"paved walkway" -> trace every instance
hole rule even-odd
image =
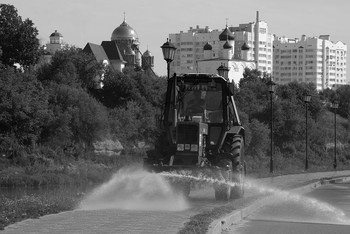
[[[141,233],[145,234],[170,233],[177,233],[182,226],[194,215],[224,204],[213,200],[213,190],[207,190],[205,194],[201,191],[197,194],[201,194],[205,197],[191,199],[191,208],[185,211],[137,211],[115,210],[104,210],[88,211],[78,210],[45,216],[38,219],[33,219],[27,220],[8,226],[5,230],[0,233],[4,234],[37,233],[48,233],[52,234],[65,233],[114,233],[129,234]],[[255,180],[261,185],[266,185],[283,189],[309,181],[326,177],[350,175],[350,171],[343,171],[341,172],[328,172],[281,176]],[[239,199],[240,206],[249,205],[244,199]],[[255,196],[253,192],[248,192],[247,197]],[[196,191],[190,195],[196,197]]]

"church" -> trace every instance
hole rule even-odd
[[[154,58],[148,49],[142,54],[139,49],[139,45],[140,45],[138,36],[135,30],[130,26],[126,23],[125,16],[124,19],[120,26],[117,27],[112,33],[110,41],[102,41],[100,45],[92,43],[87,43],[83,50],[86,53],[92,54],[96,59],[98,61],[110,66],[113,69],[117,71],[122,71],[126,67],[131,67],[135,69],[144,69],[142,70],[152,69],[154,65]]]

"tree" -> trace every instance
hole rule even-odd
[[[269,147],[269,143],[270,141],[269,137],[270,133],[269,129],[267,125],[262,123],[255,119],[253,119],[247,126],[249,130],[248,132],[250,136],[250,140],[249,145],[247,145],[246,153],[252,157],[262,159],[265,154],[266,156],[266,153]]]
[[[31,146],[35,144],[39,138],[42,130],[49,117],[48,108],[48,102],[46,93],[41,84],[33,76],[28,73],[16,73],[11,69],[0,71],[0,127],[3,135],[14,137],[21,145]]]
[[[106,108],[100,103],[93,98],[85,91],[81,88],[76,88],[61,84],[51,84],[49,91],[49,107],[50,111],[53,115],[43,132],[41,142],[64,147],[73,143],[84,143],[89,146],[91,146],[93,142],[108,134],[108,120]]]
[[[95,89],[98,85],[103,69],[102,63],[98,63],[92,56],[84,53],[80,49],[73,47],[56,52],[53,56],[50,64],[45,64],[38,68],[38,79],[46,84],[52,82],[59,84],[63,84],[72,86],[77,87],[81,87],[85,89]]]
[[[337,111],[341,116],[345,118],[349,118],[350,116],[350,86],[348,85],[347,85],[339,87],[336,91],[336,96],[333,101],[338,101],[339,103],[339,108]]]
[[[36,63],[39,58],[39,41],[37,38],[38,34],[38,30],[33,26],[33,22],[29,19],[22,20],[21,16],[18,15],[17,10],[13,5],[4,4],[0,4],[0,42],[2,53],[1,60],[3,64],[8,66],[12,66],[17,63],[21,65],[25,68]]]
[[[266,85],[267,79],[266,74],[263,75],[263,78],[261,78],[262,75],[260,71],[256,70],[251,70],[246,68],[243,76],[245,77],[241,79],[239,85],[239,92],[236,92],[235,97],[239,110],[244,112],[248,115],[249,121],[250,121],[263,111],[265,107],[268,102],[268,86]]]

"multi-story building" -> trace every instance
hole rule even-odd
[[[311,82],[315,84],[318,90],[323,90],[327,88],[331,88],[346,84],[346,65],[347,47],[343,42],[339,41],[335,43],[331,41],[329,35],[322,35],[318,37],[307,37],[303,34],[300,40],[299,38],[290,39],[283,37],[276,37],[273,44],[274,46],[274,53],[273,76],[276,83],[281,84],[285,84],[292,81],[303,82]]]
[[[245,68],[256,69],[255,64],[256,65],[254,61],[246,61],[239,58],[235,58],[235,52],[234,47],[235,43],[234,41],[234,37],[232,33],[227,26],[219,36],[219,42],[215,44],[219,44],[218,50],[213,50],[213,48],[208,42],[204,45],[203,49],[204,51],[203,55],[203,59],[198,59],[196,62],[197,68],[197,72],[202,73],[210,73],[212,74],[219,73],[219,70],[223,71],[223,74],[221,74],[231,82],[238,83],[243,76],[244,70]],[[246,51],[249,47],[245,46],[242,51]]]
[[[269,31],[268,24],[265,22],[260,20],[259,16],[259,12],[257,12],[256,17],[256,22],[252,22],[244,24],[241,24],[237,27],[229,27],[230,31],[234,33],[235,39],[235,58],[239,58],[243,60],[250,61],[255,61],[257,69],[263,72],[272,73],[273,67],[273,43],[274,37]],[[243,51],[241,49],[244,44],[252,49]]]
[[[257,18],[255,23],[241,24],[237,27],[227,27],[223,30],[212,30],[207,26],[204,28],[199,28],[199,25],[195,28],[191,28],[186,32],[180,31],[180,33],[169,34],[169,38],[177,49],[174,60],[171,64],[171,72],[180,73],[199,72],[199,65],[201,61],[207,59],[205,56],[205,45],[208,44],[211,46],[211,59],[218,59],[222,58],[226,48],[222,48],[227,39],[233,47],[232,50],[232,55],[229,59],[237,61],[245,61],[249,63],[248,67],[251,67],[251,62],[256,64],[253,66],[264,72],[272,73],[272,52],[273,35],[268,33],[268,26],[266,22],[259,20],[259,14],[257,11]],[[248,50],[242,50],[243,45],[247,48],[251,48]],[[226,34],[227,38],[223,38]],[[245,64],[239,63],[243,66]]]
[[[171,73],[188,73],[197,72],[197,61],[204,58],[204,47],[208,42],[212,48],[212,53],[213,57],[219,57],[220,50],[219,35],[223,32],[218,30],[213,30],[206,26],[205,28],[201,28],[197,25],[196,29],[191,27],[187,32],[179,31],[181,33],[169,34],[169,39],[174,45],[177,49],[175,54],[174,61],[170,65]]]

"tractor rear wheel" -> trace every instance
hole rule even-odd
[[[235,184],[235,185],[231,187],[230,196],[231,199],[235,199],[243,197],[244,191],[245,168],[244,159],[244,144],[243,137],[240,135],[228,135],[223,145],[222,149],[224,152],[229,154],[232,161],[232,172],[233,170],[232,180]]]

